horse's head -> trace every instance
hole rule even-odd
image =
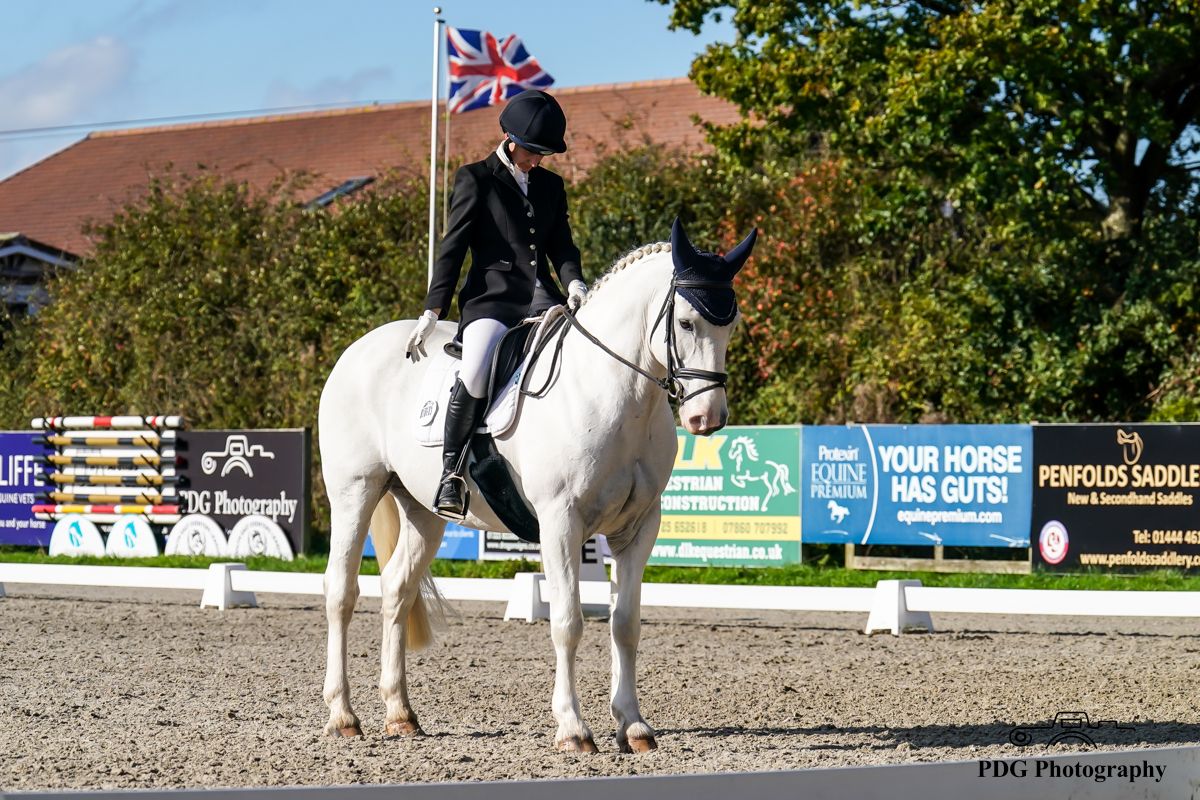
[[[652,351],[674,381],[680,402],[679,419],[684,428],[693,434],[708,435],[724,427],[728,419],[725,363],[728,344],[739,315],[732,282],[750,254],[756,239],[756,229],[724,257],[697,250],[689,241],[678,218],[672,228],[673,295],[665,306],[661,323],[666,326],[666,337],[654,337]]]

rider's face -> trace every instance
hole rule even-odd
[[[533,168],[539,165],[545,156],[531,151],[519,145],[513,143],[511,158],[515,167],[523,172],[528,172]]]

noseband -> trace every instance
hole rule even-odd
[[[673,274],[670,289],[657,315],[651,334],[665,321],[665,339],[667,350],[667,377],[659,378],[626,359],[609,348],[581,325],[573,313],[567,308],[565,315],[571,324],[586,338],[614,359],[652,381],[665,391],[670,399],[681,404],[705,392],[726,387],[729,373],[703,370],[685,367],[678,350],[674,326],[675,297],[678,288],[732,289],[732,281],[713,281],[680,279]],[[706,380],[712,383],[687,394],[684,380]]]

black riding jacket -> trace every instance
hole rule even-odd
[[[467,252],[471,253],[471,265],[459,295],[460,331],[475,319],[490,318],[511,326],[529,314],[537,280],[556,303],[565,303],[566,298],[551,276],[551,264],[564,286],[583,279],[578,248],[574,245],[569,224],[566,194],[561,176],[537,166],[528,173],[528,196],[522,193],[515,179],[495,152],[485,160],[461,167],[456,174],[447,229],[441,243],[424,308],[440,310],[440,318],[446,318]]]

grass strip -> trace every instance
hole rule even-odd
[[[974,588],[996,588],[1140,591],[1200,591],[1200,577],[1167,570],[1128,575],[1097,572],[1074,574],[1004,574],[901,572],[869,570],[848,570],[842,567],[802,564],[773,568],[647,566],[644,575],[646,582],[728,585],[869,587],[884,579],[917,579],[927,586]],[[0,547],[0,562],[43,564],[82,564],[108,566],[203,568],[233,559],[183,556],[164,556],[137,559],[49,556],[42,551]],[[510,578],[518,572],[540,571],[540,563],[528,561],[466,561],[436,560],[432,567],[433,575],[441,577]],[[288,561],[264,557],[253,557],[242,560],[250,570],[320,573],[326,569],[327,557],[323,555],[307,555]],[[374,558],[365,558],[360,573],[378,575],[378,565]]]

